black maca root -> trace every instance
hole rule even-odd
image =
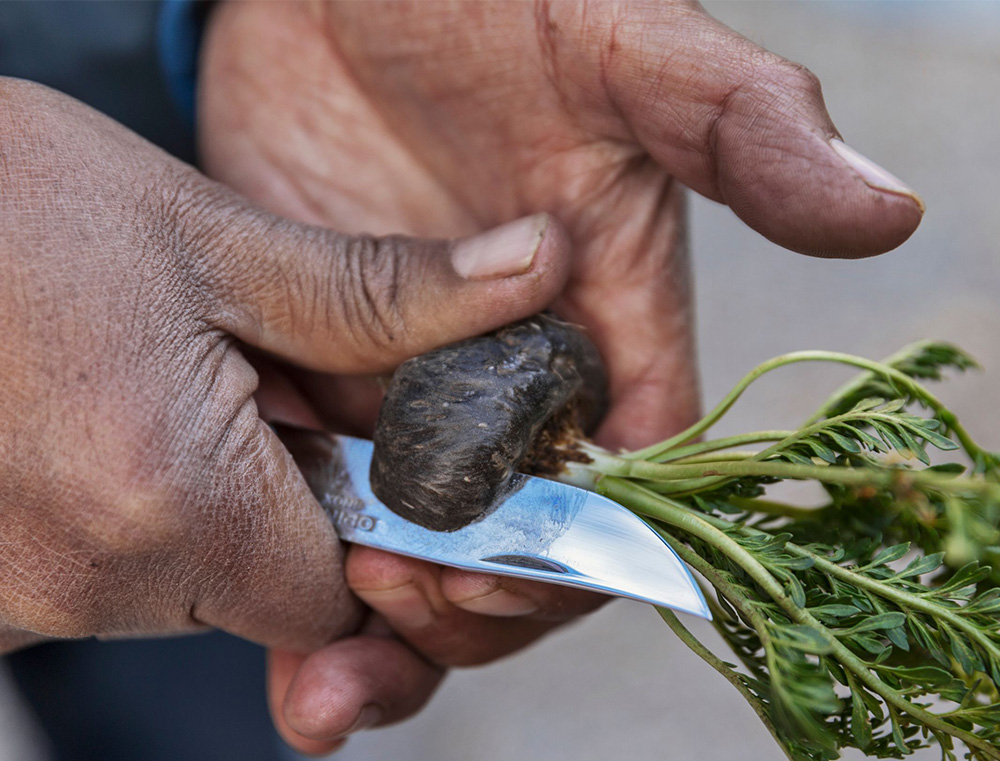
[[[606,407],[606,378],[597,348],[576,328],[544,313],[480,337],[457,343],[404,362],[392,377],[376,426],[371,474],[372,490],[389,508],[413,522],[433,530],[452,532],[486,515],[505,497],[515,471],[545,474],[557,472],[567,460],[587,458],[573,449],[573,442],[597,425]]]

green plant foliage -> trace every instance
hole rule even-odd
[[[646,518],[709,587],[714,623],[739,663],[728,663],[709,651],[668,611],[659,611],[672,630],[745,696],[790,760],[821,761],[838,758],[842,749],[854,746],[874,758],[903,758],[918,748],[936,743],[944,759],[1000,759],[1000,488],[1000,457],[977,446],[952,413],[918,381],[940,379],[944,370],[976,367],[970,357],[951,345],[927,342],[911,346],[881,363],[835,353],[805,352],[776,358],[754,370],[701,422],[664,443],[620,458],[603,452],[591,466],[600,475],[595,488]],[[746,386],[767,372],[795,361],[844,362],[865,372],[839,389],[798,430],[760,432],[717,440],[694,441],[729,409]],[[767,487],[788,478],[822,483],[829,502],[814,509],[769,501]],[[931,464],[933,452],[962,452],[970,463]],[[733,450],[748,444],[767,445],[750,452]],[[913,413],[914,407],[930,411],[925,417]]]

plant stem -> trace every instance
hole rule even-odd
[[[786,746],[767,712],[767,708],[748,688],[738,673],[728,666],[697,639],[679,620],[673,612],[666,608],[656,607],[657,612],[666,623],[684,644],[737,689],[748,703],[790,761],[794,761],[794,757],[787,751]]]
[[[730,449],[739,446],[783,440],[796,434],[796,431],[784,430],[776,430],[774,431],[761,431],[748,434],[726,437],[675,448],[655,460],[659,462],[670,462],[700,454]]]
[[[664,524],[655,523],[654,527],[657,532],[684,561],[707,579],[720,595],[726,599],[746,624],[754,630],[763,647],[766,647],[770,639],[766,620],[760,612],[746,601],[737,588],[724,577],[709,563],[685,544],[670,534]],[[763,678],[763,673],[758,671],[750,664],[744,661],[744,665],[759,678]],[[706,595],[706,600],[711,599]]]
[[[727,501],[734,506],[747,511],[764,513],[768,515],[786,517],[797,520],[804,519],[815,519],[819,511],[825,509],[826,505],[814,507],[801,507],[758,498],[748,498],[732,496]]]
[[[929,602],[920,596],[887,585],[878,580],[839,565],[818,554],[791,542],[787,542],[784,546],[792,554],[812,559],[816,567],[830,575],[889,600],[901,607],[920,611],[934,618],[944,620],[967,635],[995,659],[1000,661],[1000,647],[986,636],[981,629],[946,607]],[[723,519],[704,516],[705,521],[719,528],[724,527],[736,528],[731,524]],[[744,525],[739,530],[747,536],[762,535],[766,537],[767,533]]]
[[[790,599],[780,584],[752,554],[724,532],[680,505],[620,478],[608,477],[598,481],[598,488],[601,493],[640,513],[648,515],[707,542],[739,565],[785,612],[796,623],[810,627],[824,638],[833,656],[871,690],[881,696],[887,704],[913,717],[928,727],[955,736],[968,746],[986,753],[991,758],[1000,759],[1000,749],[993,747],[975,735],[952,725],[937,715],[915,705],[881,679],[857,656],[820,622]]]
[[[704,454],[690,455],[680,458],[669,460],[674,464],[686,464],[709,463],[721,461],[733,461],[754,459],[758,453],[755,451],[737,451],[714,452],[708,452]]]
[[[775,653],[766,619],[759,610],[747,601],[736,586],[731,583],[713,566],[684,543],[678,540],[661,527],[656,526],[657,532],[677,553],[684,561],[706,578],[729,603],[755,632],[765,655],[767,680],[780,689],[781,677],[775,661]],[[766,726],[787,754],[786,746],[775,733],[777,728],[769,715],[760,713],[754,704],[754,709],[764,721]],[[765,681],[765,672],[760,672],[744,660],[744,666],[761,681]]]
[[[904,489],[917,485],[948,493],[963,493],[974,492],[1000,500],[1000,485],[990,482],[951,477],[925,471],[888,468],[857,468],[808,465],[778,461],[762,461],[745,460],[734,462],[721,461],[703,464],[666,464],[632,461],[626,473],[619,467],[614,475],[657,481],[722,477],[771,477],[804,480],[812,480],[849,486],[874,486],[885,489]]]
[[[711,411],[695,424],[665,441],[625,455],[630,460],[655,460],[671,449],[702,434],[718,421],[736,402],[749,385],[766,373],[778,368],[801,362],[829,362],[854,366],[885,377],[910,393],[935,411],[941,420],[956,434],[966,451],[973,453],[982,452],[981,448],[974,442],[953,414],[944,406],[942,402],[922,385],[906,374],[886,364],[844,353],[824,351],[801,351],[778,356],[759,365],[738,382],[722,400]]]
[[[1000,648],[986,636],[981,629],[943,606],[931,603],[917,595],[883,584],[876,579],[854,572],[802,547],[789,542],[784,546],[793,554],[813,559],[816,566],[831,575],[890,600],[902,607],[918,610],[935,618],[944,620],[970,637],[995,659],[1000,661]]]

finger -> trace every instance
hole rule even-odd
[[[397,722],[414,714],[428,701],[444,675],[396,639],[374,636],[360,636],[339,641],[299,661],[282,653],[271,654],[269,695],[276,724],[283,737],[294,747],[310,753],[327,752],[341,743],[349,734],[385,724]]]
[[[174,590],[186,599],[184,606],[188,618],[271,647],[307,653],[355,629],[362,611],[344,583],[342,545],[328,517],[317,502],[293,460],[269,426],[262,421],[257,406],[250,397],[256,386],[255,377],[243,358],[230,353],[234,359],[216,370],[217,384],[228,392],[210,405],[196,432],[191,433],[176,468],[184,479],[183,535],[172,543],[183,545],[183,552],[158,575],[163,589]],[[246,399],[235,412],[225,411],[242,397]]]
[[[320,427],[335,432],[370,438],[375,427],[383,395],[384,384],[380,378],[368,376],[338,376],[307,371],[293,370],[292,375],[296,386],[301,392],[322,423]]]
[[[267,658],[267,695],[270,712],[276,729],[285,742],[299,753],[312,756],[326,755],[340,748],[347,740],[343,737],[330,740],[317,740],[300,734],[290,727],[285,717],[284,706],[288,690],[295,676],[308,656],[280,650],[269,650]]]
[[[442,595],[445,600],[466,611],[489,617],[502,617],[529,616],[536,620],[562,623],[594,611],[610,600],[607,596],[578,589],[487,574],[466,572],[457,569],[443,568],[439,581]]]
[[[344,584],[342,546],[332,524],[315,499],[289,454],[268,426],[258,421],[255,439],[250,441],[242,463],[234,463],[218,471],[228,476],[229,508],[232,525],[216,532],[217,541],[231,543],[224,583],[207,585],[191,611],[195,619],[265,645],[307,652],[355,629],[361,611]]]
[[[259,383],[254,395],[261,419],[269,423],[279,422],[305,428],[320,429],[325,426],[307,399],[290,377],[290,368],[284,367],[265,356],[248,357],[259,377]]]
[[[346,570],[349,586],[369,607],[378,612],[401,637],[433,662],[450,666],[469,666],[491,661],[522,648],[565,620],[555,600],[560,592],[542,593],[529,584],[526,595],[524,586],[512,585],[484,603],[479,603],[479,611],[465,609],[448,598],[442,584],[448,583],[450,593],[472,609],[476,608],[478,591],[488,594],[489,590],[475,590],[469,595],[469,585],[461,579],[442,579],[445,568],[432,564],[355,545],[349,552]],[[575,590],[564,590],[567,611],[596,607],[600,601]]]
[[[116,451],[121,459],[133,457],[126,445],[142,441],[137,459],[127,462],[127,480],[113,482],[98,517],[62,524],[58,512],[23,537],[25,548],[33,543],[56,549],[31,561],[20,560],[21,573],[44,561],[47,574],[33,576],[32,595],[21,595],[3,610],[8,623],[55,636],[74,636],[170,633],[211,626],[268,646],[307,653],[356,629],[362,609],[344,583],[342,545],[328,517],[315,499],[290,455],[262,418],[252,396],[257,386],[257,376],[241,355],[225,343],[206,350],[200,369],[209,379],[191,373],[179,376],[199,398],[197,408],[163,414],[162,439],[138,435],[136,426],[117,421],[110,429],[127,437]],[[83,563],[71,552],[74,573],[55,572],[51,555],[66,545],[61,533],[76,533],[91,560]],[[282,388],[275,378],[265,384],[272,398],[281,396]],[[286,416],[304,411],[284,403]]]
[[[523,218],[477,236],[460,240],[426,240],[394,236],[381,238],[342,235],[241,208],[232,214],[230,224],[202,230],[197,242],[213,265],[198,274],[217,308],[216,324],[246,342],[311,369],[344,373],[381,372],[429,349],[492,329],[542,310],[562,288],[568,271],[568,239],[559,224],[546,214]]]
[[[584,326],[601,353],[609,374],[609,411],[595,435],[596,442],[610,449],[635,449],[666,438],[697,420],[699,405],[690,268],[686,239],[684,194],[678,184],[650,165],[646,171],[635,172],[617,192],[612,210],[583,211],[574,222],[580,244],[576,247],[574,267],[569,286],[554,307],[564,318]],[[617,208],[628,208],[627,220],[615,213]]]
[[[375,425],[383,392],[378,379],[366,376],[338,376],[305,371],[278,362],[260,354],[248,358],[260,377],[259,386],[254,394],[261,418],[270,423],[278,422],[315,430],[323,430],[370,438]]]
[[[594,69],[593,76],[606,83],[607,105],[623,115],[627,129],[658,161],[685,184],[703,194],[728,204],[741,219],[774,242],[800,252],[822,256],[855,257],[877,254],[898,246],[917,228],[923,211],[919,198],[904,183],[844,145],[827,112],[818,80],[808,70],[766,51],[709,17],[698,4],[629,6],[627,12],[611,15],[594,37],[584,37]],[[576,12],[570,4],[562,9]]]

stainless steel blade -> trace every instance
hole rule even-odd
[[[278,431],[343,540],[456,567],[583,588],[676,609],[706,618],[712,618],[697,582],[675,552],[642,520],[618,504],[592,492],[545,479],[519,475],[512,494],[484,518],[454,532],[438,532],[425,529],[393,513],[372,494],[368,479],[373,447],[371,441],[279,427]]]

